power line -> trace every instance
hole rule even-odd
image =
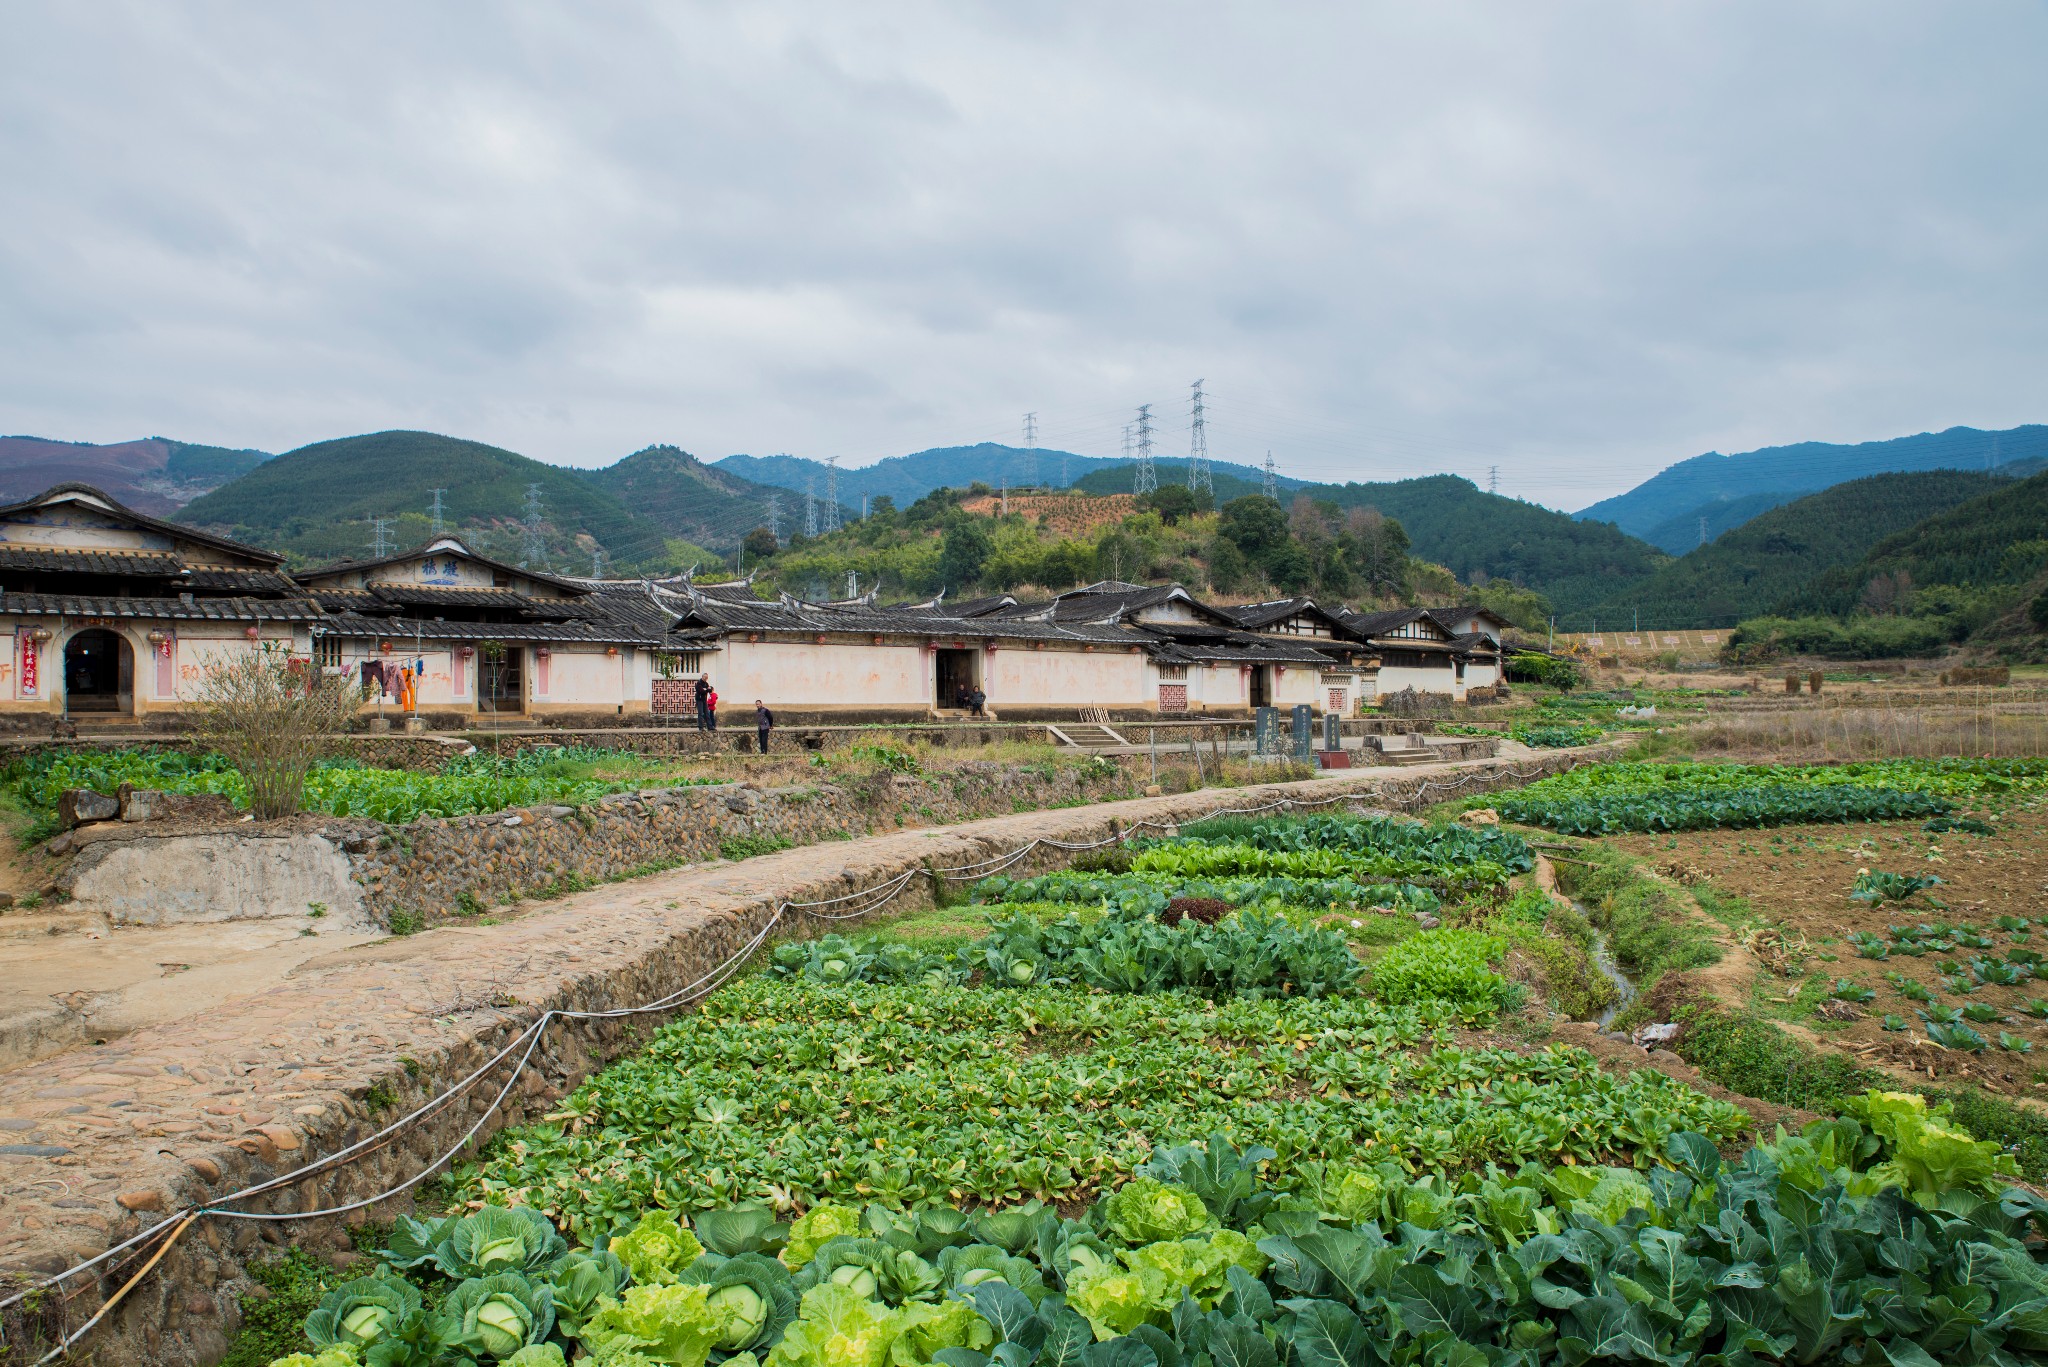
[[[372,559],[381,559],[391,554],[395,548],[390,532],[394,519],[387,517],[372,518],[373,543],[372,550]]]
[[[1025,459],[1023,485],[1030,486],[1037,484],[1037,415],[1035,411],[1024,414],[1023,422],[1023,437],[1027,452]]]
[[[1134,477],[1134,492],[1140,495],[1157,490],[1157,480],[1152,451],[1153,430],[1149,404],[1138,405],[1135,428],[1136,446],[1136,463]]]
[[[1203,387],[1204,381],[1200,379],[1192,383],[1192,413],[1188,484],[1191,491],[1213,493],[1206,432]]]

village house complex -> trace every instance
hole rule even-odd
[[[287,574],[280,555],[135,513],[89,485],[65,484],[0,510],[0,706],[15,716],[145,718],[190,704],[212,663],[227,653],[282,646],[314,667],[364,683],[373,708],[412,708],[431,717],[513,714],[564,719],[692,716],[700,677],[727,700],[831,717],[891,719],[948,712],[977,692],[991,713],[1018,720],[1068,718],[1083,706],[1180,714],[1228,714],[1268,705],[1351,715],[1403,687],[1463,699],[1500,681],[1500,620],[1482,610],[1410,608],[1365,614],[1299,597],[1245,605],[1205,604],[1180,586],[1102,582],[1036,602],[1008,597],[892,604],[866,599],[823,603],[757,596],[751,583],[574,579],[523,569],[479,556],[451,537],[394,556]]]

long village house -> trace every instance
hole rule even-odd
[[[1366,614],[1300,597],[1237,606],[1203,602],[1181,586],[1103,582],[1034,602],[1008,596],[886,604],[873,597],[822,603],[757,595],[751,582],[698,585],[690,577],[593,581],[535,572],[478,555],[451,536],[399,554],[287,575],[280,555],[136,513],[90,486],[66,484],[0,510],[0,707],[20,721],[65,715],[111,722],[177,711],[195,698],[210,661],[267,645],[366,686],[369,707],[390,710],[409,687],[419,712],[444,725],[491,714],[589,723],[690,713],[698,677],[740,705],[761,697],[779,710],[824,718],[904,719],[945,713],[977,689],[993,713],[1012,720],[1071,718],[1080,707],[1182,715],[1237,714],[1266,704],[1351,715],[1405,686],[1461,699],[1500,680],[1500,620],[1479,609],[1410,609]]]

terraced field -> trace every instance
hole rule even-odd
[[[1528,886],[1536,852],[1515,832],[1351,816],[1209,822],[1113,851],[1072,872],[983,882],[968,905],[914,913],[867,935],[794,942],[572,1094],[545,1123],[507,1132],[445,1185],[446,1215],[404,1220],[378,1240],[370,1276],[324,1279],[317,1309],[289,1332],[292,1367],[480,1362],[693,1367],[1351,1367],[1612,1362],[2021,1363],[2048,1349],[2048,1279],[2032,1232],[2048,1226],[2048,1204],[2007,1185],[2019,1168],[1999,1144],[1972,1140],[1918,1096],[1877,1091],[1845,1101],[1838,1116],[1747,1149],[1748,1116],[1651,1068],[1605,1068],[1592,1053],[1547,1041],[1551,989],[1585,969],[1592,930],[1571,908]]]

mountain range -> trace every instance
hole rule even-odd
[[[725,550],[766,518],[767,500],[778,492],[708,467],[674,446],[649,447],[599,471],[556,467],[486,444],[424,432],[390,431],[315,443],[272,458],[247,474],[183,506],[179,520],[286,552],[297,565],[367,555],[373,547],[377,519],[385,519],[387,544],[408,547],[429,539],[434,490],[442,490],[442,526],[462,536],[479,552],[512,562],[529,560],[524,523],[529,488],[537,493],[545,561],[560,573],[587,574],[603,562],[611,571],[660,573],[719,558],[705,543]]]
[[[29,498],[58,482],[74,481],[92,484],[136,510],[156,516],[166,516],[194,498],[244,474],[270,458],[266,452],[184,443],[159,436],[107,445],[54,441],[30,436],[0,437],[0,500],[11,501]]]
[[[1808,442],[1728,455],[1710,452],[1672,465],[1623,494],[1600,501],[1574,514],[1581,520],[1610,522],[1672,554],[1682,554],[1761,513],[1809,493],[1872,474],[1943,469],[1994,470],[2004,465],[2048,458],[2048,426],[2029,425],[2001,431],[1985,431],[1967,427],[1852,445]]]

